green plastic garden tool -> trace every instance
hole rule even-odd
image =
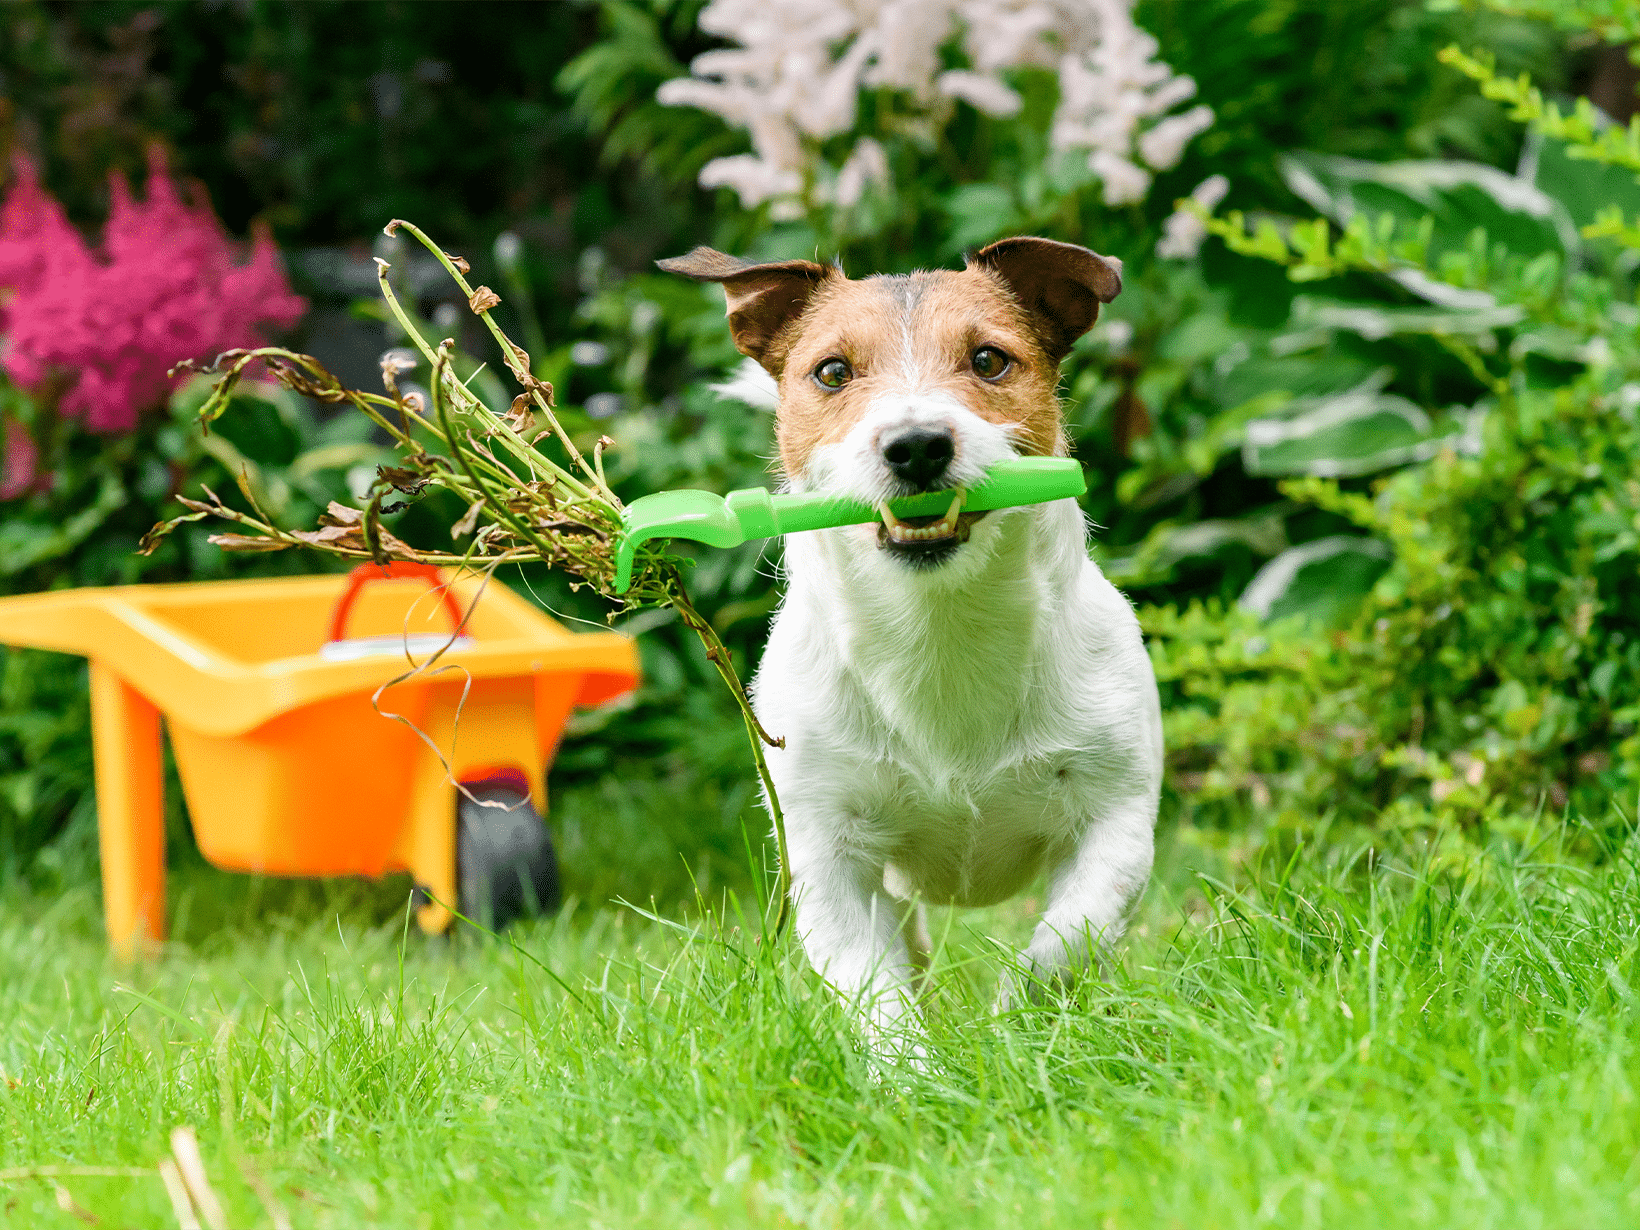
[[[787,533],[870,523],[881,518],[880,510],[861,502],[824,493],[772,493],[760,487],[720,495],[700,490],[664,491],[641,497],[625,507],[616,558],[615,590],[622,593],[629,587],[636,548],[647,540],[663,537],[684,538],[721,549]],[[1032,456],[1007,459],[989,468],[985,481],[966,490],[962,505],[963,511],[978,512],[1078,497],[1087,489],[1081,464],[1070,458]],[[926,492],[891,501],[889,507],[897,518],[938,516],[952,506],[953,489]]]

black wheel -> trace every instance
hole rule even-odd
[[[555,911],[562,904],[557,861],[549,830],[518,785],[505,781],[467,783],[467,789],[478,801],[502,803],[505,807],[485,807],[458,793],[457,840],[457,883],[459,908],[464,915],[496,931],[519,917]]]

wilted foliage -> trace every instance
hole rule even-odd
[[[454,340],[432,345],[397,298],[385,260],[377,260],[380,293],[405,335],[431,368],[431,395],[400,389],[397,377],[415,361],[390,350],[381,363],[384,394],[349,389],[312,357],[273,347],[225,352],[213,366],[222,372],[197,414],[205,427],[233,406],[235,388],[248,366],[260,362],[283,388],[316,402],[350,406],[395,441],[397,464],[379,466],[361,509],[332,501],[313,529],[283,529],[262,510],[247,480],[239,484],[252,512],[236,510],[207,488],[205,501],[178,497],[189,512],[152,527],[139,549],[150,554],[178,526],[208,518],[224,519],[252,532],[216,533],[208,541],[230,552],[266,553],[302,546],[332,555],[384,564],[395,559],[493,571],[503,564],[540,563],[564,571],[616,604],[616,611],[658,604],[674,609],[696,636],[740,709],[776,832],[781,862],[774,895],[778,926],[786,917],[787,866],[783,820],[761,748],[783,744],[763,730],[752,710],[730,654],[713,625],[693,607],[675,560],[653,540],[637,548],[628,589],[615,589],[615,554],[621,530],[622,503],[604,475],[603,450],[614,441],[600,436],[587,459],[556,416],[553,386],[535,375],[529,354],[503,333],[490,314],[502,300],[491,288],[467,282],[468,261],[443,251],[411,223],[395,220],[386,227],[388,236],[403,228],[434,254],[498,345],[506,368],[523,389],[505,414],[497,414],[454,373]],[[450,539],[468,543],[463,550],[411,546],[382,525],[382,516],[437,489],[456,495],[466,511],[449,529]],[[442,649],[417,669],[433,666]]]

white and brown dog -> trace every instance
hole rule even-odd
[[[787,742],[769,761],[786,817],[798,930],[813,967],[866,1010],[880,1043],[915,1035],[914,972],[927,950],[916,902],[984,906],[1013,895],[1046,869],[1050,897],[1021,964],[1036,985],[1069,976],[1116,938],[1150,871],[1162,764],[1160,711],[1153,674],[1132,608],[1088,557],[1086,520],[1072,499],[1032,507],[900,522],[887,511],[879,524],[788,535],[784,549],[789,584],[752,691],[760,721]],[[1056,388],[1060,361],[1120,288],[1120,262],[1043,238],[1008,238],[979,251],[962,270],[849,279],[838,268],[801,260],[753,265],[703,247],[661,268],[724,286],[734,343],[779,382],[778,448],[789,490],[838,492],[871,504],[922,491],[964,488],[1004,457],[1067,452]]]

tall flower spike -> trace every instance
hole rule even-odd
[[[737,41],[740,46],[703,53],[691,63],[692,76],[664,83],[659,101],[709,110],[748,132],[754,152],[712,160],[700,174],[703,187],[732,187],[748,209],[770,201],[777,216],[799,214],[804,203],[851,205],[868,182],[887,180],[887,161],[860,139],[835,175],[820,161],[819,143],[854,129],[859,90],[885,88],[908,91],[916,104],[931,110],[957,99],[1000,119],[1019,113],[1023,101],[1000,75],[1012,68],[1035,66],[1057,69],[1061,96],[1050,134],[1056,151],[1084,151],[1112,206],[1141,200],[1149,190],[1152,172],[1176,166],[1187,143],[1213,122],[1213,112],[1203,105],[1177,116],[1168,112],[1195,94],[1195,83],[1156,59],[1157,41],[1133,24],[1131,0],[858,0],[845,6],[832,0],[713,0],[700,14],[701,29]],[[959,28],[969,67],[942,69],[941,48]],[[811,202],[801,200],[806,182],[815,184]]]
[[[170,388],[167,370],[184,359],[202,359],[231,347],[257,345],[262,325],[290,326],[304,314],[306,302],[292,293],[268,230],[257,228],[249,263],[239,264],[239,247],[226,234],[200,189],[184,194],[171,176],[162,149],[151,149],[145,196],[139,200],[121,176],[111,180],[112,205],[100,253],[93,254],[41,186],[32,166],[21,160],[0,215],[0,286],[12,291],[6,310],[5,370],[20,386],[36,390],[57,372],[68,380],[58,410],[98,433],[130,431],[141,413],[160,404]]]

